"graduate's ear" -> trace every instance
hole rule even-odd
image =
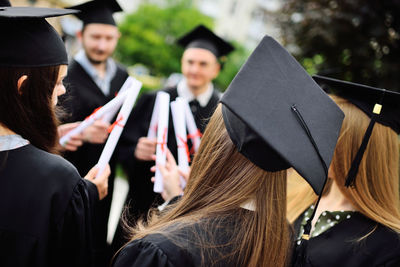
[[[27,79],[29,77],[26,75],[24,75],[20,77],[17,82],[17,87],[19,94],[21,94],[21,90],[20,90],[23,84]]]
[[[81,42],[82,41],[83,29],[81,30],[76,32],[76,36],[79,41]]]

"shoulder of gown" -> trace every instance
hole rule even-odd
[[[151,234],[141,239],[135,240],[127,244],[121,251],[115,261],[113,267],[152,267],[157,266],[161,267],[178,266],[195,266],[191,255],[181,248],[176,245],[162,234]]]

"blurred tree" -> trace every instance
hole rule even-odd
[[[284,41],[288,47],[311,74],[317,73],[324,75],[399,91],[400,87],[400,38],[399,34],[400,28],[400,1],[396,0],[366,1],[360,0],[286,0],[279,18],[283,29]]]
[[[167,77],[173,73],[180,72],[180,60],[184,49],[175,43],[178,38],[188,32],[197,25],[202,24],[212,29],[213,27],[213,19],[203,14],[192,5],[192,1],[188,0],[167,0],[165,6],[160,6],[149,4],[142,4],[135,13],[127,15],[119,25],[121,35],[115,55],[118,60],[124,64],[129,65],[140,63],[149,68],[151,75]],[[216,81],[217,87],[224,89],[229,83],[238,70],[247,54],[237,43],[238,51],[229,56],[224,68],[220,76]]]

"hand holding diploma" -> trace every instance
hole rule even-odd
[[[83,135],[81,134],[77,134],[71,136],[67,143],[65,143],[64,147],[60,147],[64,150],[71,151],[76,151],[83,143]],[[59,139],[65,135],[70,131],[75,128],[81,123],[79,122],[75,122],[73,123],[69,123],[63,124],[58,126],[57,131],[58,129],[58,135]]]
[[[140,160],[145,161],[149,161],[153,160],[151,155],[155,154],[156,150],[156,145],[157,143],[156,138],[141,137],[138,141],[137,145],[136,146],[134,154],[137,159]]]
[[[175,197],[183,194],[182,183],[180,178],[183,177],[186,183],[189,177],[190,171],[190,166],[187,172],[182,172],[177,165],[175,160],[171,152],[168,149],[167,152],[166,162],[164,165],[160,164],[157,166],[162,174],[163,180],[163,186],[164,184],[163,190],[161,193],[162,198],[166,201],[168,201]],[[152,173],[156,171],[156,166],[153,166],[151,169]],[[154,182],[155,180],[155,176],[150,179]],[[153,155],[153,159],[155,159],[157,155]]]
[[[110,167],[107,163],[101,175],[97,176],[98,174],[99,168],[96,166],[92,168],[84,178],[95,184],[97,188],[99,196],[99,200],[101,200],[108,195],[108,179],[111,172]]]
[[[61,138],[60,137],[59,143],[63,146],[68,143],[71,137],[79,134],[98,120],[102,119],[104,115],[115,112],[115,109],[119,110],[118,109],[122,104],[126,98],[129,90],[125,90],[125,91],[120,93],[113,99],[104,106],[97,109],[89,116],[83,121],[75,128],[70,131]],[[142,84],[136,80],[132,84],[133,88],[138,83]]]
[[[107,139],[109,135],[108,128],[109,130],[110,125],[111,124],[102,120],[95,120],[93,124],[89,126],[84,130],[82,134],[83,136],[83,140],[86,142],[94,144],[103,144]]]

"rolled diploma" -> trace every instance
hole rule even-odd
[[[157,93],[158,103],[157,101],[158,109],[157,137],[156,154],[156,166],[161,165],[165,165],[166,161],[167,144],[168,136],[168,131],[169,109],[169,103],[170,97],[168,93],[162,92]],[[153,191],[159,193],[163,192],[163,179],[160,171],[157,166],[155,174],[155,180],[154,184]]]
[[[158,104],[160,96],[164,95],[162,94],[168,94],[164,92],[162,92],[161,91],[157,93],[154,106],[149,128],[147,136],[149,138],[156,138],[157,134],[157,127],[159,112],[159,104]]]
[[[185,112],[185,105],[184,101],[181,97],[177,97],[175,101],[171,102],[171,109],[173,121],[174,128],[175,132],[178,151],[178,165],[180,170],[187,173],[189,166],[187,150],[187,135],[186,131]],[[181,186],[183,190],[186,185],[186,180],[180,175]]]
[[[125,91],[132,86],[133,86],[133,83],[137,83],[138,81],[134,78],[130,76],[129,76],[124,83],[118,92],[118,94],[119,94]],[[117,113],[120,107],[116,106],[114,106],[116,107],[103,116],[103,120],[107,122],[111,122],[114,117]]]
[[[201,142],[200,136],[196,136],[199,131],[197,127],[192,113],[188,102],[186,100],[182,100],[184,101],[185,111],[185,116],[186,124],[188,129],[189,135],[193,136],[191,138],[193,146],[195,152],[197,152],[200,145],[200,140]]]
[[[121,134],[124,126],[130,114],[135,102],[141,87],[141,83],[139,82],[133,86],[129,89],[126,90],[127,93],[124,101],[120,111],[117,117],[117,122],[114,127],[108,138],[97,165],[99,169],[96,177],[100,176],[104,170],[105,167],[108,163],[114,151]]]
[[[101,119],[104,115],[113,110],[117,107],[117,108],[121,107],[122,104],[127,95],[127,91],[124,92],[119,94],[113,99],[101,108],[81,122],[78,126],[70,131],[62,137],[60,138],[59,143],[63,146],[69,141],[72,136],[80,134],[82,132],[88,127],[93,124],[96,120]]]

